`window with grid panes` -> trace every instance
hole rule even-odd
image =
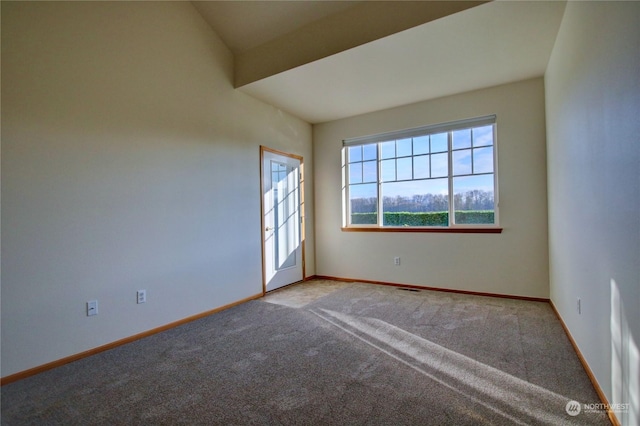
[[[349,227],[413,227],[418,228],[497,227],[497,205],[496,129],[495,116],[491,116],[383,134],[345,140],[343,156],[345,225]]]

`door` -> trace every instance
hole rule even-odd
[[[263,249],[263,288],[265,292],[303,280],[304,276],[304,234],[302,224],[303,219],[302,206],[302,157],[292,155],[261,147],[261,186]]]

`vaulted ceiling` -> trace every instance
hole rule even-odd
[[[425,100],[535,77],[543,75],[553,47],[565,6],[565,2],[547,1],[320,1],[209,1],[192,3],[233,52],[235,59],[235,84],[240,90],[312,123],[318,123]]]

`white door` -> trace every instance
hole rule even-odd
[[[289,284],[303,280],[303,236],[301,230],[301,224],[303,217],[301,210],[302,200],[301,179],[301,170],[302,158],[278,152],[261,147],[262,169],[263,254],[264,274],[264,291],[270,291]]]

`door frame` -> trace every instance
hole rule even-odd
[[[264,156],[266,152],[294,159],[300,161],[300,198],[299,209],[301,221],[300,226],[301,259],[302,265],[302,281],[306,280],[305,257],[305,248],[306,234],[305,230],[306,224],[305,210],[304,171],[304,164],[303,157],[298,155],[270,148],[260,144],[260,211],[261,215],[260,222],[261,226],[260,235],[262,254],[262,296],[267,293],[266,271],[265,256],[266,258],[265,247],[265,212],[263,188],[264,188]]]

